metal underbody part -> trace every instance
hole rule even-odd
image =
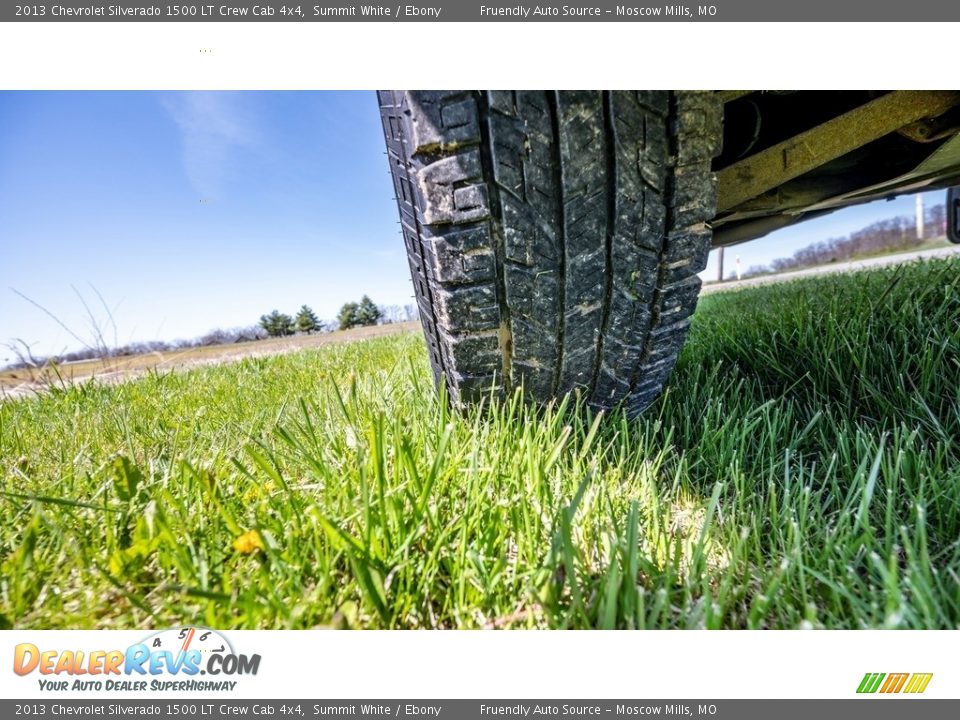
[[[726,91],[721,94],[724,104],[724,152],[714,165],[717,176],[717,214],[713,221],[715,248],[758,238],[772,231],[850,205],[912,192],[950,187],[960,181],[960,91],[827,92],[764,92]]]

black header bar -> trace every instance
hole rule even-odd
[[[920,22],[960,21],[960,3],[941,0],[913,0],[909,3],[894,0],[706,0],[706,4],[659,4],[646,1],[582,0],[560,3],[512,2],[508,0],[410,0],[381,3],[368,3],[344,1],[310,2],[263,0],[259,2],[232,0],[225,2],[182,2],[172,4],[139,0],[114,0],[107,2],[92,0],[62,0],[58,2],[0,3],[0,22],[411,22],[775,22]],[[792,28],[791,34],[814,32],[807,28]]]

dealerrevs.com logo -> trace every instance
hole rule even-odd
[[[27,676],[36,673],[40,689],[46,691],[113,691],[117,692],[168,691],[233,691],[238,681],[232,678],[258,674],[261,658],[259,654],[248,655],[235,652],[231,644],[221,633],[201,627],[183,627],[160,632],[122,650],[89,650],[41,648],[31,643],[21,643],[15,647],[13,669],[18,676]]]

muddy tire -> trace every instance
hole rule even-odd
[[[388,153],[417,302],[437,383],[444,382],[457,404],[523,386],[526,397],[542,402],[576,391],[595,409],[624,405],[633,416],[657,398],[672,369],[690,325],[711,240],[709,222],[715,209],[715,186],[709,163],[721,144],[720,109],[714,94],[697,92],[637,92],[383,91],[378,94]]]

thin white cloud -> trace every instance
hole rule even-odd
[[[259,139],[254,117],[242,93],[224,92],[191,91],[164,95],[161,102],[181,132],[182,160],[185,174],[192,187],[202,198],[211,199],[222,193],[231,173],[231,162],[237,151],[254,147]]]

